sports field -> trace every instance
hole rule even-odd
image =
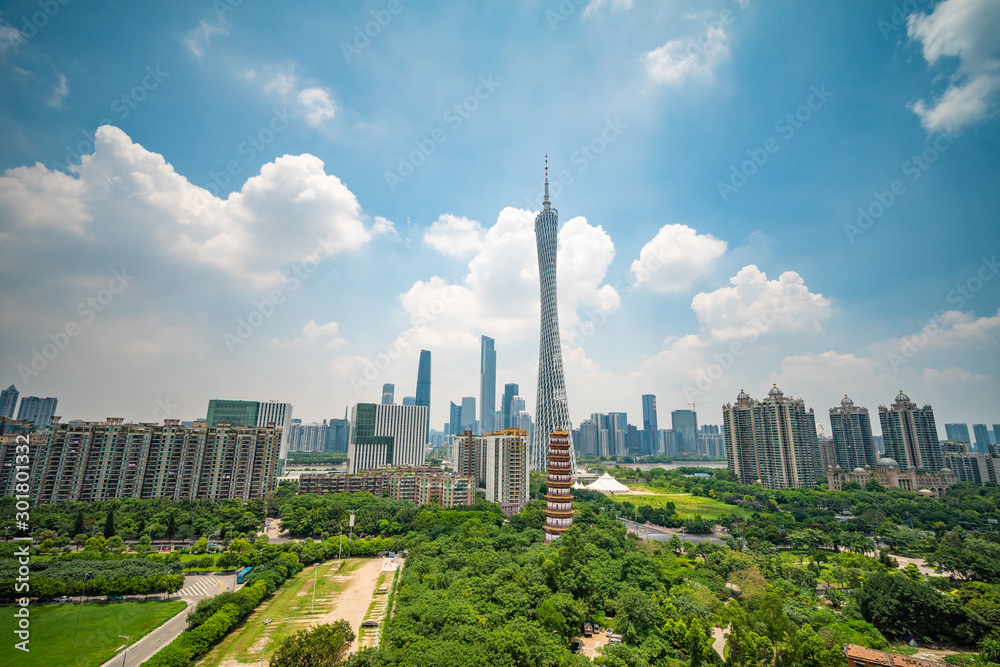
[[[698,514],[707,519],[718,519],[729,514],[745,517],[749,514],[745,509],[734,505],[729,505],[712,498],[684,493],[665,494],[658,489],[641,485],[630,485],[631,489],[646,492],[641,494],[626,494],[614,496],[616,500],[631,502],[634,506],[647,505],[655,507],[662,507],[669,502],[674,504],[676,513],[683,518],[691,518]]]

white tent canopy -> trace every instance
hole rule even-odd
[[[608,473],[606,473],[587,486],[587,490],[595,491],[603,493],[629,493],[630,489],[626,486],[620,483]]]

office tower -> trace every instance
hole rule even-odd
[[[545,533],[545,542],[550,542],[558,538],[572,523],[573,512],[571,504],[572,497],[571,486],[571,471],[572,467],[570,438],[566,432],[558,430],[550,433],[547,456],[547,484],[545,516],[546,522],[543,529]]]
[[[496,355],[494,339],[483,335],[481,339],[481,367],[480,390],[480,423],[481,433],[488,433],[496,430],[494,419],[496,407],[495,395],[496,391]]]
[[[599,445],[599,434],[596,421],[592,418],[588,418],[581,421],[577,431],[579,439],[575,441],[575,445],[580,456],[597,456],[600,454]]]
[[[501,401],[501,419],[500,428],[505,429],[513,428],[512,424],[514,417],[518,411],[514,409],[513,403],[514,399],[519,393],[519,385],[515,383],[507,383],[504,387],[504,392]]]
[[[0,417],[13,418],[19,395],[18,391],[12,383],[7,389],[0,391]]]
[[[453,440],[453,450],[455,454],[455,465],[454,469],[457,474],[475,478],[477,486],[483,484],[486,479],[486,442],[484,438],[474,435],[471,430],[465,430],[461,435],[457,435]]]
[[[529,432],[529,443],[533,443],[534,441],[533,437],[534,423],[530,413],[525,410],[519,411],[514,419],[515,423],[514,428],[521,430],[525,430]]]
[[[509,516],[520,512],[529,501],[528,432],[523,430],[505,429],[483,437],[484,445],[486,500],[499,504],[504,514]]]
[[[448,431],[449,435],[460,434],[462,431],[462,406],[451,401],[450,406],[449,428]]]
[[[476,410],[476,399],[473,397],[463,397],[462,402],[460,428],[459,432],[470,430],[477,433],[476,423],[477,425]]]
[[[346,410],[344,419],[329,419],[328,424],[325,451],[330,452],[347,454],[350,440],[350,422],[346,415]]]
[[[422,466],[425,461],[425,447],[428,438],[426,406],[385,405],[370,403],[359,403],[352,408],[351,415],[348,473],[378,468],[400,466]]]
[[[256,426],[258,421],[259,402],[255,401],[212,399],[209,402],[206,421],[208,427],[215,427],[219,421],[229,422],[235,426]]]
[[[288,430],[291,424],[293,407],[290,403],[281,403],[274,400],[259,403],[257,420],[255,425],[261,427],[273,426],[282,428],[279,455],[279,475],[282,474],[289,447],[288,440]]]
[[[769,392],[766,400],[758,403],[741,389],[735,404],[723,405],[724,428],[729,466],[742,484],[761,483],[765,488],[813,487],[820,473],[820,462],[814,410],[806,410],[803,400],[785,396],[775,385]]]
[[[642,454],[647,455],[656,454],[658,449],[658,430],[656,406],[656,400],[655,395],[650,394],[642,395],[642,410],[643,420],[642,443]]]
[[[540,326],[540,340],[535,425],[532,450],[532,469],[546,470],[550,434],[558,430],[563,433],[572,428],[568,407],[562,358],[558,318],[557,293],[557,255],[558,211],[552,207],[549,199],[546,158],[546,173],[543,209],[535,219],[535,230],[540,282],[541,313]],[[565,434],[569,443],[570,469],[575,473],[576,467],[571,435]]]
[[[275,491],[281,433],[275,428],[227,425],[219,427],[184,427],[176,420],[166,419],[163,425],[124,423],[124,419],[109,419],[103,422],[53,423],[47,437],[44,457],[37,462],[38,484],[33,491],[36,504],[48,504],[68,500],[94,502],[119,498],[166,498],[171,500],[200,499],[214,500],[264,498]]]
[[[874,467],[878,458],[872,439],[871,423],[868,408],[856,406],[846,393],[838,408],[829,409],[835,460],[837,465],[846,470],[851,470],[868,465]]]
[[[27,421],[33,422],[36,429],[43,429],[48,426],[57,408],[57,399],[52,397],[43,398],[37,397],[25,397],[21,399],[17,419]]]
[[[958,442],[972,442],[969,434],[968,425],[963,423],[951,423],[945,424],[946,432],[946,439]]]
[[[879,406],[879,414],[885,447],[885,456],[894,459],[904,470],[910,467],[938,472],[944,465],[932,408],[928,405],[918,409],[901,390],[891,407]]]
[[[985,453],[989,451],[990,440],[988,430],[985,424],[973,424],[973,429],[975,437],[975,451],[978,453]]]
[[[402,401],[402,405],[407,406],[416,406],[416,401],[415,397],[411,396],[405,396]]]
[[[384,383],[382,389],[382,393],[381,404],[394,404],[394,384],[390,383]]]
[[[679,456],[695,456],[699,454],[697,443],[697,418],[695,412],[691,410],[677,410],[671,412],[672,431],[674,435],[675,453]]]
[[[427,350],[421,350],[419,360],[417,384],[415,394],[415,405],[419,407],[425,407],[427,416],[424,430],[425,436],[429,431],[429,420],[431,400],[431,352]]]

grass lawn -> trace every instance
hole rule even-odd
[[[0,609],[3,620],[0,627],[5,639],[0,646],[0,664],[81,667],[99,666],[116,655],[116,649],[125,643],[118,635],[130,636],[132,644],[186,607],[183,601],[157,601],[135,602],[128,601],[116,603],[86,603],[81,608],[75,604],[31,606],[29,654],[16,649],[13,645],[15,641],[13,618],[15,607],[7,606]]]
[[[744,508],[727,504],[712,498],[683,493],[677,494],[665,494],[659,493],[659,489],[655,489],[641,485],[632,485],[636,490],[653,491],[657,495],[626,495],[614,496],[615,500],[631,502],[634,506],[649,505],[655,507],[662,507],[669,502],[674,504],[676,513],[683,518],[692,518],[696,513],[708,519],[718,519],[729,514],[734,514],[745,518],[749,513]]]
[[[231,659],[241,663],[259,662],[264,629],[262,620],[271,618],[274,622],[268,628],[267,642],[269,655],[278,642],[290,636],[294,631],[302,628],[301,624],[283,623],[284,620],[301,620],[324,615],[328,610],[326,602],[333,593],[342,589],[344,584],[329,581],[326,576],[336,574],[337,560],[320,564],[316,589],[316,600],[315,613],[310,612],[314,579],[314,567],[308,567],[291,579],[278,591],[276,596],[265,602],[202,659],[195,664],[200,666],[213,667]],[[345,559],[341,573],[348,573],[360,566],[363,561],[359,559]]]

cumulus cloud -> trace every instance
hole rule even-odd
[[[183,41],[184,44],[192,54],[199,58],[204,57],[210,44],[212,37],[217,34],[227,34],[226,28],[223,23],[214,24],[204,21],[200,21],[199,25],[188,32]]]
[[[655,83],[670,84],[678,84],[690,79],[709,81],[714,80],[714,70],[729,58],[728,36],[722,26],[711,26],[699,35],[697,40],[691,36],[667,41],[664,45],[645,53],[643,57],[648,75]]]
[[[269,345],[276,348],[287,347],[299,347],[305,345],[320,345],[326,349],[336,349],[346,344],[346,340],[340,336],[339,323],[335,322],[330,322],[319,326],[314,320],[310,320],[303,327],[300,335],[287,342],[282,342],[276,338],[269,341]]]
[[[747,265],[730,279],[731,286],[697,294],[692,301],[692,307],[700,323],[707,328],[712,337],[719,339],[757,338],[763,333],[784,331],[807,332],[821,332],[821,322],[828,319],[832,312],[831,302],[820,294],[811,293],[800,275],[793,271],[786,271],[776,280],[768,280],[766,274],[755,265]]]
[[[442,214],[430,227],[424,236],[424,242],[442,254],[457,257],[464,257],[478,253],[482,250],[485,235],[485,231],[479,222],[465,217],[460,217],[449,214]]]
[[[1000,4],[993,0],[944,0],[928,14],[920,13],[911,16],[908,23],[908,37],[922,46],[923,54],[929,65],[934,65],[943,57],[957,57],[959,64],[942,96],[930,103],[921,99],[910,106],[927,130],[958,129],[992,116],[995,112],[996,100],[1000,86],[1000,40],[996,39],[1000,31]]]
[[[317,87],[301,90],[296,97],[304,109],[307,122],[311,127],[318,127],[325,121],[335,118],[337,109],[331,97],[330,91]]]
[[[54,86],[52,94],[46,104],[51,107],[58,108],[62,105],[63,100],[68,96],[69,92],[67,78],[61,72],[58,76],[58,83]]]
[[[984,383],[992,380],[989,376],[973,373],[957,367],[952,367],[942,370],[931,368],[924,368],[922,375],[923,379],[929,383],[958,384],[965,384],[973,382],[978,383]]]
[[[23,34],[16,28],[0,19],[0,56],[4,56],[9,52],[16,52],[25,41]]]
[[[694,229],[682,224],[669,224],[662,227],[654,238],[643,246],[637,259],[631,264],[630,272],[637,285],[647,285],[655,291],[667,293],[678,293],[690,288],[694,281],[710,269],[715,260],[723,255],[727,248],[726,242],[708,234],[699,235]]]

